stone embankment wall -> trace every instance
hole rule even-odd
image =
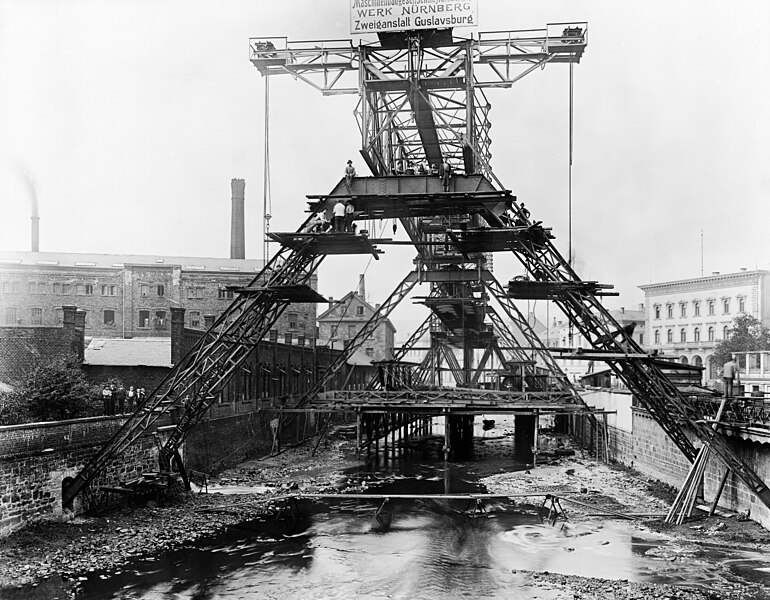
[[[62,483],[65,478],[75,476],[88,460],[122,424],[123,419],[118,417],[98,417],[49,423],[30,424],[0,427],[0,536],[5,535],[44,515],[62,515]],[[127,449],[123,455],[111,463],[94,484],[93,488],[103,485],[116,485],[139,476],[144,471],[157,470],[157,451],[152,437],[146,436]],[[79,512],[87,507],[87,500],[81,498],[74,511]]]
[[[124,417],[96,417],[60,422],[31,424],[0,427],[0,536],[6,535],[45,515],[62,515],[62,485],[65,478],[74,476],[124,422]],[[253,403],[249,412],[211,417],[202,421],[190,431],[182,448],[187,468],[210,473],[231,466],[245,459],[270,453],[274,441],[270,422],[278,413],[267,410],[269,403]],[[158,470],[158,451],[151,432],[127,448],[122,455],[111,462],[100,477],[93,482],[90,489],[97,490],[99,486],[117,486],[140,476],[144,472]],[[278,433],[282,447],[310,437],[327,427],[325,416],[292,413],[282,417]],[[80,495],[76,501],[75,512],[82,512],[89,507],[90,498]],[[172,415],[163,417],[157,422],[158,426],[172,424]],[[341,422],[346,416],[335,416],[331,425]]]
[[[269,410],[269,402],[258,403],[252,412],[233,415],[212,416],[196,425],[188,434],[183,449],[185,463],[188,468],[208,473],[216,473],[249,458],[267,455],[273,450],[274,437],[270,421],[281,415],[278,430],[281,448],[304,440],[344,422],[354,422],[355,417],[351,415],[333,415],[332,421],[327,425],[328,414],[279,413]]]
[[[618,409],[618,416],[625,414],[619,407],[625,403],[631,410],[630,432],[627,426],[627,418],[621,418],[620,422],[608,420],[609,455],[611,459],[634,468],[647,475],[678,488],[682,486],[690,467],[690,463],[657,423],[643,407],[631,407],[631,394],[603,389],[600,394],[593,390],[591,394],[584,397],[591,406],[611,410]],[[749,512],[752,519],[770,529],[770,511],[732,472],[728,477],[719,502],[720,507],[737,512]],[[728,436],[727,441],[764,482],[770,483],[770,435],[764,438],[744,439],[737,436]],[[703,494],[706,502],[711,503],[716,494],[725,471],[724,465],[713,454],[709,459],[704,477]],[[696,447],[700,447],[700,441],[688,434]]]

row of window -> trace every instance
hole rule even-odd
[[[68,295],[72,294],[84,296],[96,295],[98,291],[103,296],[116,296],[119,290],[118,286],[109,284],[100,285],[88,283],[74,283],[55,282],[51,284],[42,282],[34,282],[30,281],[27,285],[28,294],[46,294],[52,288],[53,294],[60,295]],[[139,284],[140,297],[149,297],[153,294],[158,297],[165,297],[165,284]],[[23,281],[4,281],[0,287],[4,293],[23,293]],[[186,288],[187,299],[203,299],[205,295],[205,286],[192,286]],[[218,293],[218,299],[234,299],[234,290],[220,287]]]
[[[679,332],[679,343],[687,343],[687,332],[686,328],[681,328]],[[701,328],[695,327],[693,331],[693,342],[701,342]],[[715,341],[715,328],[711,326],[707,330],[707,341],[711,342]],[[674,342],[674,330],[669,328],[666,332],[666,343],[670,344]],[[654,333],[654,343],[657,345],[661,344],[661,330],[656,330]],[[724,326],[722,332],[722,339],[727,340],[730,334],[730,326]]]
[[[710,299],[706,301],[707,316],[712,316],[716,314],[716,300]],[[729,314],[731,306],[731,298],[724,298],[721,300],[722,310],[722,314]],[[679,303],[679,318],[686,318],[688,302],[683,301]],[[666,318],[674,318],[674,303],[667,303],[665,306]],[[701,301],[693,301],[693,317],[701,316]],[[745,313],[745,297],[738,297],[738,313]],[[654,318],[660,320],[663,308],[663,305],[654,305]]]

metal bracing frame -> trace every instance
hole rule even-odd
[[[465,385],[465,373],[463,368],[460,364],[451,348],[447,344],[441,341],[438,344],[439,350],[445,359],[451,373],[454,378],[457,385],[461,387]]]
[[[358,93],[360,100],[355,111],[362,138],[362,152],[375,175],[388,175],[395,171],[398,161],[405,160],[415,164],[427,157],[433,164],[445,156],[457,159],[461,156],[461,135],[473,149],[480,171],[490,177],[489,103],[482,92],[486,88],[509,87],[528,74],[551,63],[579,62],[587,43],[587,23],[552,23],[541,29],[480,33],[477,39],[454,38],[441,43],[425,42],[419,32],[404,32],[401,47],[383,47],[378,43],[360,43],[357,47],[349,40],[290,41],[283,37],[249,39],[250,60],[263,76],[287,74],[312,86],[325,95]]]
[[[429,380],[434,372],[434,365],[436,361],[438,350],[437,345],[432,344],[419,366],[415,368],[414,375],[414,379],[417,384],[426,385],[433,385],[435,382]]]
[[[323,377],[317,380],[315,384],[297,403],[297,407],[301,407],[317,394],[322,391],[327,384],[345,364],[348,359],[374,332],[389,316],[395,308],[411,291],[419,280],[417,271],[411,271],[402,281],[393,292],[372,315],[368,321],[360,328],[354,337],[349,340],[342,352],[340,352],[324,373]]]
[[[746,485],[766,506],[770,506],[770,491],[766,485],[727,442],[724,436],[713,430],[703,419],[697,403],[681,393],[652,360],[647,358],[630,358],[605,361],[690,461],[694,460],[697,452],[693,444],[684,432],[683,425],[687,425],[703,443],[710,443],[713,451]],[[593,347],[614,352],[643,354],[643,350],[610,314],[595,295],[588,293],[566,292],[554,302]],[[524,241],[512,252],[522,263],[532,278],[541,281],[581,281],[577,274],[548,239],[544,237],[537,241]]]
[[[484,351],[480,359],[477,367],[472,374],[470,384],[475,387],[478,383],[485,368],[487,363],[494,353],[501,357],[500,350],[495,341],[493,340],[485,346]]]
[[[431,315],[429,314],[420,326],[415,330],[407,341],[399,348],[393,351],[393,361],[399,361],[430,331],[431,327]],[[379,385],[380,381],[378,377],[374,376],[366,386],[366,390],[380,389]]]
[[[369,410],[390,408],[403,412],[429,413],[438,408],[445,408],[491,412],[495,409],[504,410],[524,410],[537,407],[568,413],[582,412],[584,408],[576,404],[569,393],[562,391],[510,391],[478,389],[463,387],[445,388],[415,391],[406,389],[400,390],[334,390],[322,395],[314,402],[315,408],[322,407],[327,403],[337,406],[344,405],[346,410],[352,411],[359,407],[365,407]]]
[[[491,272],[484,270],[482,280],[489,294],[496,299],[510,321],[518,329],[525,340],[525,344],[518,343],[517,346],[531,348],[533,353],[533,358],[538,358],[556,378],[560,388],[570,391],[583,402],[579,395],[544,344],[534,332],[526,318],[507,295],[504,289]],[[499,323],[504,326],[503,322]]]
[[[151,428],[158,418],[173,408],[181,409],[181,416],[160,450],[160,464],[167,464],[192,427],[198,423],[211,404],[217,399],[228,382],[255,349],[255,343],[267,334],[289,303],[278,299],[267,290],[259,293],[239,295],[199,341],[182,359],[101,449],[82,469],[63,493],[63,502],[65,506],[71,503],[80,491],[96,478],[107,464]],[[282,248],[252,281],[250,287],[259,283],[264,287],[300,284],[307,282],[325,257]]]

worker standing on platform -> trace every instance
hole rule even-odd
[[[345,214],[345,205],[341,199],[339,199],[333,208],[334,226],[334,233],[340,233],[344,232]]]
[[[449,159],[444,159],[439,167],[439,178],[441,179],[443,191],[448,192],[449,190],[449,185],[452,173],[452,169],[451,165],[448,160]]]
[[[352,186],[353,180],[356,176],[356,171],[353,165],[352,160],[348,160],[345,169],[345,180],[346,186],[348,190],[352,190]]]
[[[355,209],[354,205],[352,200],[348,200],[345,205],[344,228],[345,232],[352,233],[353,231],[353,220]]]
[[[465,173],[465,175],[473,174],[475,172],[474,159],[474,154],[473,149],[468,139],[461,135],[462,150]]]
[[[739,370],[737,365],[734,361],[731,355],[731,359],[723,365],[722,374],[722,378],[724,385],[724,393],[726,397],[732,397],[734,390],[734,382],[740,384]]]

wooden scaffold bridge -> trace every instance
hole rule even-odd
[[[534,421],[540,413],[591,413],[516,304],[519,299],[542,299],[555,303],[601,359],[607,363],[690,461],[698,453],[686,430],[718,456],[763,503],[770,506],[770,491],[716,429],[704,421],[695,401],[682,393],[601,304],[601,296],[612,294],[609,285],[582,280],[554,245],[552,231],[530,215],[491,170],[488,88],[509,88],[522,78],[551,64],[579,64],[587,45],[587,22],[550,24],[541,30],[495,32],[468,39],[456,37],[451,29],[390,32],[371,44],[337,40],[292,42],[283,37],[250,39],[250,61],[264,77],[287,75],[316,87],[323,95],[350,94],[359,96],[355,113],[361,133],[361,154],[372,175],[338,182],[328,194],[308,196],[310,214],[295,232],[270,233],[281,248],[168,376],[64,490],[64,504],[70,504],[122,450],[153,426],[159,417],[176,405],[182,413],[160,450],[161,468],[168,468],[191,428],[195,426],[290,302],[324,301],[306,284],[328,254],[371,254],[376,258],[397,240],[372,238],[361,226],[358,233],[317,233],[311,224],[340,200],[353,202],[357,224],[398,219],[417,253],[412,268],[307,393],[282,411],[319,410],[358,412],[360,430],[379,435],[419,423],[427,416],[444,415],[447,425],[445,452],[451,451],[450,427],[461,437],[475,414],[511,412]],[[423,284],[430,292],[418,299],[431,314],[364,390],[330,390],[329,383],[346,361],[409,294]],[[523,274],[503,286],[487,267],[492,253],[513,258],[523,268]],[[482,375],[494,360],[503,366],[498,370],[499,390],[482,389]],[[455,167],[455,176],[445,185],[430,169],[449,160]],[[402,361],[427,336],[428,349],[419,365]],[[444,386],[443,373],[451,375],[455,386]]]

